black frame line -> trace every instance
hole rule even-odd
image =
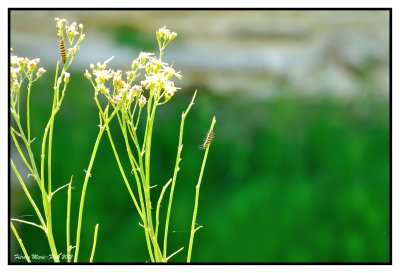
[[[132,10],[213,10],[233,10],[237,11],[244,10],[277,10],[281,11],[288,10],[305,10],[310,11],[314,10],[323,11],[329,11],[333,10],[344,11],[351,10],[362,11],[366,10],[385,11],[389,11],[389,148],[389,223],[389,262],[211,262],[171,263],[156,263],[134,262],[130,263],[122,262],[100,262],[90,263],[86,262],[70,263],[61,263],[57,264],[48,262],[40,263],[22,263],[10,262],[11,256],[11,233],[8,224],[8,265],[99,265],[392,265],[392,184],[392,41],[392,7],[383,8],[381,7],[377,8],[373,7],[363,8],[339,8],[335,7],[329,8],[259,8],[255,7],[247,8],[230,8],[226,7],[216,8],[206,8],[202,7],[198,8],[193,7],[171,8],[14,8],[8,8],[8,49],[11,45],[11,12],[25,10],[33,11],[39,10],[43,11],[48,10],[72,11],[76,10],[97,11]],[[11,216],[10,204],[11,190],[11,167],[9,162],[8,165],[8,202],[7,224]],[[7,162],[11,156],[11,142],[10,135],[8,132],[8,145]],[[7,99],[9,108],[10,102],[9,94],[10,90],[10,76],[8,72],[8,94]],[[8,108],[8,125],[7,132],[11,122],[11,116]],[[8,56],[7,70],[9,70],[10,58],[10,50]]]

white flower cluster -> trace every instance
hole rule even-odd
[[[39,63],[41,59],[37,58],[31,60],[25,57],[19,57],[15,55],[11,54],[10,65],[10,83],[11,95],[18,93],[22,83],[26,78],[31,79],[34,81],[42,76],[46,71],[45,69],[41,67],[37,69]],[[35,73],[36,70],[36,75]]]
[[[141,52],[137,58],[132,63],[131,70],[123,72],[120,69],[115,71],[107,67],[107,61],[102,64],[100,63],[90,65],[92,72],[86,70],[85,75],[92,83],[95,89],[96,94],[101,93],[115,106],[119,105],[123,109],[128,109],[134,101],[142,108],[150,98],[154,98],[154,101],[164,103],[170,100],[172,96],[176,93],[179,88],[175,86],[172,80],[173,77],[181,79],[180,73],[175,71],[168,63],[162,62],[156,58],[154,53]],[[171,32],[164,27],[157,32],[157,36],[166,39],[174,39],[171,37],[176,37],[176,33]],[[139,82],[138,76],[144,69],[144,78]]]

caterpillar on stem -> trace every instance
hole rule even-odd
[[[213,131],[209,131],[206,136],[203,143],[200,147],[200,149],[204,150],[207,149],[207,148],[210,144],[214,137],[214,133]]]
[[[61,39],[59,43],[60,50],[61,60],[64,65],[66,61],[66,52],[65,48],[64,39]]]

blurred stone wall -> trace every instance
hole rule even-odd
[[[167,50],[166,59],[175,63],[175,68],[182,71],[184,86],[209,88],[215,92],[245,92],[250,95],[260,97],[269,97],[284,89],[305,94],[327,93],[342,96],[353,96],[367,90],[387,95],[389,91],[389,11],[308,11],[296,10],[286,11],[264,10],[180,10],[176,11],[162,10],[127,10],[125,11],[13,11],[11,15],[11,46],[17,54],[40,58],[49,65],[53,65],[58,57],[58,47],[53,18],[58,17],[84,23],[87,36],[74,68],[81,70],[88,67],[90,63],[107,60],[111,55],[115,56],[113,63],[127,68],[141,49],[132,48],[118,44],[110,33],[102,30],[112,27],[131,27],[146,36],[155,38],[155,30],[164,25],[178,33],[178,37]]]

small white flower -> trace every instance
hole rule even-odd
[[[34,71],[39,63],[40,61],[40,59],[38,58],[37,58],[30,60],[28,63],[28,68],[30,71]]]
[[[113,72],[110,68],[109,70],[94,70],[93,73],[96,77],[96,83],[100,84],[104,84],[105,82],[113,77]]]
[[[77,23],[75,22],[74,21],[71,25],[66,27],[66,31],[68,36],[74,37],[80,33],[76,30],[76,27]]]
[[[16,75],[22,70],[18,67],[14,67],[16,68],[11,68],[11,74]]]
[[[183,78],[182,77],[180,73],[181,72],[177,72],[171,67],[168,66],[164,68],[164,73],[167,79],[171,79],[172,76],[174,76],[178,78],[179,79]]]
[[[18,63],[19,57],[15,55],[13,55],[12,54],[11,59],[10,61],[12,66],[14,66],[18,64],[19,62]]]
[[[174,93],[179,89],[181,89],[176,87],[175,87],[173,82],[171,81],[165,81],[164,86],[165,91],[167,92]]]
[[[107,94],[111,91],[104,85],[102,84],[98,86],[99,91],[104,94]]]
[[[118,71],[114,72],[113,83],[115,89],[120,90],[122,87],[123,89],[122,73],[122,71],[120,70],[116,70]]]
[[[21,70],[20,67],[11,67],[10,71],[10,75],[11,81],[15,79],[16,80]]]
[[[39,78],[47,71],[42,67],[40,67],[37,72],[36,74],[37,78]]]
[[[147,79],[142,81],[141,80],[141,85],[143,89],[149,89],[150,87],[151,82]]]
[[[142,58],[149,59],[154,58],[152,57],[156,54],[155,53],[147,52],[140,52],[139,57],[138,55],[138,59],[144,59]]]
[[[138,101],[139,105],[140,108],[141,106],[141,108],[145,105],[147,101],[146,96],[145,98],[142,94]]]
[[[121,95],[117,95],[119,96],[115,96],[112,100],[113,103],[118,104],[120,103],[122,99]]]
[[[130,90],[130,91],[134,97],[135,96],[138,97],[142,92],[143,91],[141,86],[137,85],[134,85]]]
[[[144,65],[146,62],[146,60],[149,60],[155,58],[152,56],[156,55],[154,53],[142,52],[141,51],[137,59],[140,65]]]

